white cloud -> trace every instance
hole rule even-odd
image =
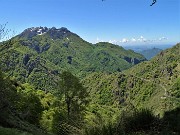
[[[143,41],[143,42],[147,42],[148,40],[144,38]]]
[[[132,42],[136,42],[136,39],[134,38],[131,39]]]
[[[136,40],[140,42],[146,42],[150,40],[148,40],[142,36],[139,36],[141,37]]]
[[[164,42],[162,41],[168,40],[168,38],[163,36],[163,37],[151,39],[153,38],[150,39],[146,38],[145,37],[141,35],[139,38],[134,37],[132,38],[131,38],[127,39],[129,38],[124,38],[121,40],[111,39],[108,41],[103,40],[97,37],[96,41],[94,42],[96,43],[106,41],[104,42],[108,42],[114,44],[120,44],[118,45],[125,43],[133,43],[131,44],[138,43],[138,44],[141,43],[146,42],[147,43],[160,42]]]
[[[157,40],[162,41],[167,40],[169,39],[165,37],[161,37]]]
[[[158,39],[160,40],[165,40],[169,39],[165,37],[161,37],[161,38]]]
[[[125,38],[123,38],[121,42],[123,43],[127,43],[129,40]]]
[[[113,40],[109,40],[109,43],[116,44],[117,44],[121,41]]]
[[[100,39],[97,37],[95,43],[104,42],[104,41]]]

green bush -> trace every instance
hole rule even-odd
[[[166,127],[163,127],[169,130],[180,134],[180,107],[177,108],[171,111],[165,112],[163,119],[164,125]]]
[[[116,129],[115,126],[115,125],[108,123],[110,124],[104,125],[99,126],[101,127],[94,127],[86,128],[85,131],[85,135],[115,135],[115,134],[118,135],[118,134],[116,134]]]
[[[62,110],[58,110],[60,111],[56,111],[53,118],[52,125],[52,132],[56,134],[57,135],[80,135],[82,134],[81,130],[82,126],[81,122],[77,123],[79,122],[75,120],[77,119],[74,120],[72,116],[72,118],[70,117],[68,117],[67,112],[66,112]]]
[[[18,114],[21,119],[26,121],[30,123],[35,125],[39,125],[39,121],[41,117],[43,109],[43,107],[37,94],[37,91],[30,85],[26,83],[27,84],[22,84],[22,86],[20,87],[18,87],[18,94],[20,95],[20,99],[17,101],[17,105],[16,106]]]
[[[33,135],[30,133],[28,133],[24,131],[20,131],[20,130],[13,128],[15,129],[11,128],[6,128],[0,127],[0,135]]]
[[[121,116],[121,121],[120,119],[119,127],[118,127],[121,131],[121,129],[126,132],[129,133],[129,132],[146,131],[151,130],[152,127],[154,122],[156,121],[156,118],[150,110],[146,109],[141,109],[143,110],[133,112],[129,114],[128,113],[123,116]]]

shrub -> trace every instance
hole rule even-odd
[[[165,112],[163,119],[164,125],[167,127],[163,127],[170,130],[171,131],[175,132],[180,133],[180,107],[177,108],[171,111]]]
[[[123,130],[128,133],[129,132],[146,131],[151,130],[153,123],[156,119],[156,118],[150,110],[146,109],[141,109],[143,110],[133,112],[129,114],[125,114],[124,116],[121,116],[121,120],[119,124],[119,127],[118,128]]]

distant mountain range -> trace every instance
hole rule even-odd
[[[135,51],[143,55],[144,57],[145,55],[145,58],[149,60],[155,56],[162,51],[162,49],[156,48],[151,48],[153,49],[148,49],[140,51]]]
[[[2,56],[0,59],[0,65],[1,69],[11,76],[15,76],[19,81],[26,82],[32,84],[38,88],[45,90],[53,90],[57,82],[58,84],[59,73],[65,70],[69,70],[74,74],[82,78],[89,74],[93,72],[109,72],[107,73],[119,72],[129,68],[138,63],[145,61],[146,59],[143,55],[136,53],[131,50],[126,50],[119,46],[112,44],[104,42],[93,44],[87,42],[81,38],[76,34],[63,27],[59,29],[55,28],[39,27],[33,27],[25,30],[20,34],[13,38],[8,41],[1,43],[0,50],[0,55]],[[8,43],[11,42],[11,44]]]
[[[172,47],[172,45],[150,45],[152,46],[143,45],[135,46],[137,45],[133,46],[125,46],[124,48],[128,50],[129,50],[129,49],[141,54],[148,60],[149,60],[155,56],[162,51],[168,48]]]
[[[175,43],[173,44],[174,43],[170,44],[148,44],[134,45],[122,45],[124,48],[128,50],[129,49],[136,51],[141,51],[155,48],[159,48],[159,49],[163,50],[173,47]]]

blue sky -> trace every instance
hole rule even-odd
[[[58,28],[63,27],[67,27],[71,31],[77,34],[87,41],[93,43],[103,41],[111,42],[122,45],[131,44],[131,45],[140,44],[174,44],[180,41],[180,0],[157,0],[157,3],[151,7],[152,0],[104,0],[104,2],[101,0],[1,0],[1,6],[0,10],[1,14],[0,19],[1,24],[8,22],[8,28],[15,30],[17,34],[21,32],[25,29],[31,27],[43,26],[52,27],[54,26]]]

